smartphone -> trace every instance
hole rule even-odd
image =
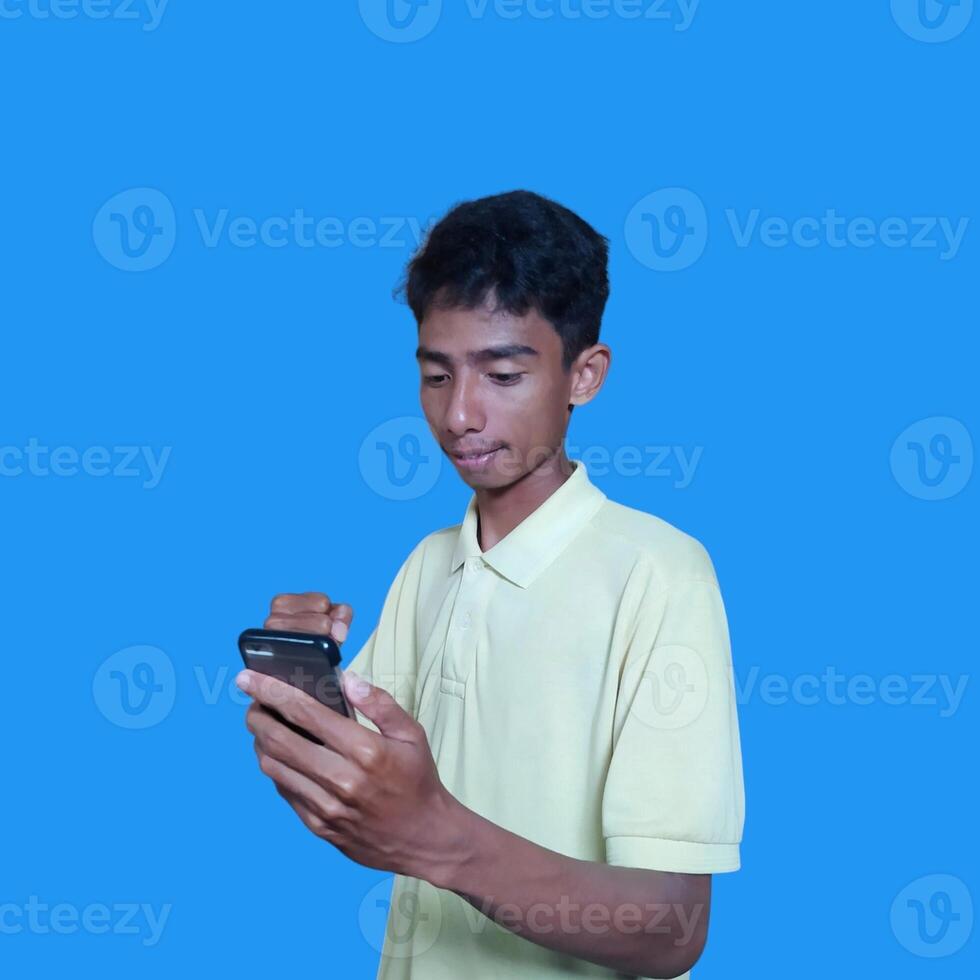
[[[310,695],[322,704],[349,718],[355,718],[354,713],[344,693],[340,649],[330,636],[277,630],[247,629],[238,638],[239,651],[247,668],[278,678]],[[324,744],[320,739],[286,719],[275,709],[267,708],[271,714],[292,730],[317,744]]]

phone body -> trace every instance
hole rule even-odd
[[[344,692],[340,649],[330,636],[277,630],[247,629],[240,634],[238,641],[239,650],[246,667],[260,673],[276,677],[310,695],[322,704],[349,718],[356,718]],[[323,744],[320,739],[286,719],[275,709],[267,708],[271,714],[296,733],[318,744]]]

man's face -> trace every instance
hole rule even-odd
[[[562,370],[562,342],[554,326],[533,311],[520,318],[504,313],[493,314],[485,308],[474,310],[429,310],[419,328],[420,400],[430,429],[464,481],[473,488],[505,487],[561,451],[568,419],[568,407],[573,376]],[[458,458],[462,454],[485,454],[470,460]]]

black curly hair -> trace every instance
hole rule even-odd
[[[554,326],[563,343],[562,367],[567,373],[575,357],[585,348],[598,342],[601,320],[609,292],[608,272],[608,240],[572,211],[554,201],[527,190],[517,190],[456,204],[431,229],[407,266],[404,279],[395,290],[396,296],[405,298],[419,325],[430,308],[474,309],[491,300],[494,310],[521,317],[532,309]]]

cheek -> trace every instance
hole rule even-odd
[[[552,447],[562,434],[565,423],[564,411],[566,404],[563,393],[552,384],[540,382],[521,386],[524,390],[519,393],[509,392],[510,397],[502,399],[499,412],[493,412],[496,418],[510,421],[510,431],[523,433],[525,442],[543,447]]]
[[[419,395],[421,408],[426,417],[430,417],[436,413],[438,404],[438,391],[425,385],[421,385]]]
[[[561,427],[567,404],[567,385],[562,384],[554,378],[541,376],[536,378],[533,383],[526,385],[526,390],[522,392],[516,410],[523,414],[528,413],[531,427],[540,431],[551,431]]]

